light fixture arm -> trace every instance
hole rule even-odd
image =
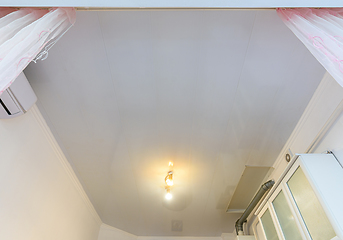
[[[165,197],[168,201],[169,200],[172,198],[171,189],[172,185],[173,187],[173,170],[172,172],[173,163],[171,162],[169,162],[169,166],[170,172],[169,170],[165,178],[165,182],[166,186],[165,187],[166,193]]]
[[[173,175],[173,171],[169,171],[166,177],[165,178],[165,182],[167,179],[171,179],[172,181]]]
[[[169,171],[166,177],[165,178],[165,182],[167,185],[168,186],[172,186],[173,184],[173,171]]]

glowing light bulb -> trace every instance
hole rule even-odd
[[[169,178],[166,179],[166,184],[169,186],[173,186],[173,180]]]
[[[172,194],[170,193],[170,189],[167,189],[167,194],[166,192],[165,198],[168,200],[172,199]]]
[[[172,167],[173,165],[173,163],[171,162],[169,162],[169,167]]]
[[[169,171],[167,176],[165,178],[165,182],[167,185],[168,186],[172,186],[173,184],[173,171]]]

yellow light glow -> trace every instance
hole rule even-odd
[[[165,197],[167,200],[173,199],[172,198],[172,194],[171,193],[167,193]]]
[[[168,200],[172,199],[172,194],[170,193],[170,189],[167,189],[167,194],[166,192],[165,198]]]
[[[165,182],[167,185],[168,186],[172,186],[173,184],[173,171],[169,171],[167,176],[165,178]]]
[[[166,179],[166,184],[169,186],[173,186],[173,180],[169,178]]]
[[[172,167],[173,165],[173,163],[171,162],[169,162],[169,167]]]

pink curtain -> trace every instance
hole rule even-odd
[[[47,56],[48,49],[74,24],[76,15],[74,8],[56,8],[49,10],[45,10],[33,8],[21,8],[20,10],[11,8],[0,8],[0,96],[4,90],[9,87],[16,78],[35,57],[39,54],[39,58],[41,59]]]
[[[303,43],[315,57],[334,78],[343,87],[343,8],[324,8],[320,9],[298,8],[296,9],[277,9],[277,13],[283,21],[291,30]]]

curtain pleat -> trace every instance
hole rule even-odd
[[[16,10],[8,8],[0,8],[0,90],[0,94],[13,83],[16,78],[25,68],[47,44],[58,40],[59,36],[67,30],[74,24],[76,15],[74,8],[57,8],[49,10],[44,10],[32,8],[21,8],[20,10]]]
[[[337,8],[332,9],[326,8],[318,9],[302,8],[296,9],[277,9],[277,13],[283,21],[289,28],[302,42],[314,56],[341,86],[343,87],[343,8]]]

